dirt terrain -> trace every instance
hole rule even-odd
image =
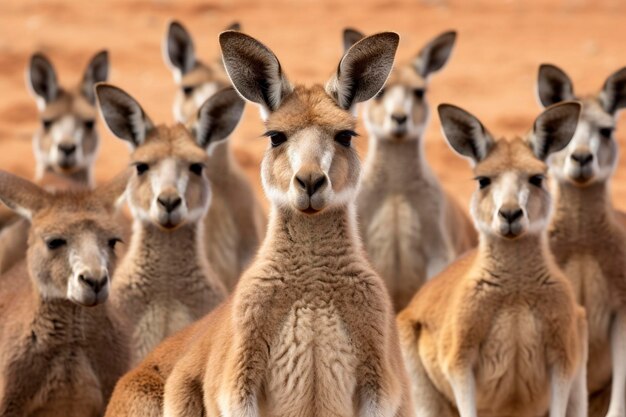
[[[31,137],[38,123],[34,101],[28,94],[24,80],[25,67],[32,52],[43,51],[52,59],[62,83],[77,83],[89,58],[99,49],[106,48],[111,52],[112,71],[110,80],[136,96],[154,121],[172,122],[171,103],[175,90],[171,74],[162,61],[161,44],[167,22],[173,18],[180,19],[193,34],[199,57],[209,60],[218,56],[217,34],[233,20],[241,21],[244,31],[260,39],[274,50],[291,80],[305,83],[324,82],[334,69],[341,54],[341,30],[348,25],[369,33],[385,30],[398,31],[401,36],[399,60],[410,59],[425,42],[444,30],[455,29],[459,32],[458,44],[449,65],[432,79],[428,95],[433,111],[438,103],[449,102],[462,106],[478,116],[492,132],[499,136],[524,133],[540,110],[534,92],[537,69],[541,62],[551,62],[564,68],[573,79],[577,92],[596,92],[609,74],[626,64],[626,4],[620,1],[548,0],[449,1],[387,0],[338,1],[334,0],[217,0],[199,2],[155,0],[122,0],[58,1],[4,0],[0,3],[0,168],[32,178],[34,164],[31,147]],[[425,138],[427,158],[448,188],[466,204],[474,187],[467,162],[456,156],[444,143],[437,118],[433,117]],[[260,192],[259,163],[268,139],[259,137],[263,130],[256,109],[249,105],[244,120],[233,138],[237,157]],[[126,164],[128,151],[125,145],[113,137],[100,122],[101,146],[96,172],[98,182],[110,178]],[[614,198],[620,208],[626,209],[626,159],[622,158],[613,186]],[[626,117],[622,117],[617,135],[622,146],[626,140]],[[360,151],[366,152],[367,133],[360,127],[361,137],[356,141]]]

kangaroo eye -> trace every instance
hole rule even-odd
[[[145,163],[138,163],[135,165],[138,175],[142,175],[143,174],[147,171],[149,170],[149,165]]]
[[[200,163],[194,163],[189,166],[189,170],[196,175],[200,176],[202,174],[204,167],[204,165]]]
[[[423,99],[423,98],[425,94],[425,89],[423,88],[417,88],[413,90],[414,97],[419,100]]]
[[[611,138],[613,134],[614,130],[614,128],[612,127],[602,127],[604,128],[600,128],[599,131],[600,135],[605,138]]]
[[[65,239],[59,238],[53,238],[55,239],[48,240],[46,243],[48,249],[53,250],[57,249],[63,246],[67,243]]]
[[[264,135],[270,138],[272,148],[273,147],[277,147],[286,142],[287,141],[287,137],[283,132],[275,131],[269,131],[264,134]]]
[[[543,184],[544,179],[545,179],[543,175],[534,175],[529,178],[529,183],[537,187],[541,188]]]
[[[108,242],[108,247],[109,245],[110,249],[115,249],[117,243],[122,242],[122,239],[120,238],[110,238]]]
[[[351,130],[344,130],[339,132],[335,135],[335,136],[334,140],[340,144],[345,147],[350,147],[352,138],[357,136],[357,133]]]
[[[189,96],[193,93],[194,89],[194,87],[190,86],[184,86],[183,85],[182,90],[184,94],[184,95],[188,97]]]
[[[481,189],[483,189],[487,187],[491,184],[491,179],[488,177],[477,177],[476,180],[478,181],[480,190]]]
[[[93,130],[93,129],[95,125],[95,121],[93,120],[86,120],[83,122],[85,130]]]
[[[43,120],[42,121],[42,125],[45,130],[48,130],[52,125],[54,121],[55,120],[49,119],[45,119]]]

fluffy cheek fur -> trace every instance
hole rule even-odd
[[[52,250],[47,248],[41,237],[31,235],[29,242],[29,248],[28,253],[30,272],[31,276],[36,279],[38,289],[41,295],[45,298],[65,298],[68,281],[72,275],[72,271],[68,261],[68,251],[67,247],[62,247]]]
[[[200,220],[206,212],[210,203],[211,193],[209,182],[205,175],[199,176],[191,173],[190,175],[185,192],[184,198],[187,208],[187,213],[188,221],[193,222]]]
[[[144,222],[151,222],[150,212],[152,204],[155,199],[154,195],[147,173],[140,176],[136,175],[131,179],[129,183],[127,195],[129,206],[134,217]]]
[[[290,203],[288,196],[291,181],[294,174],[291,168],[286,152],[286,145],[281,147],[268,149],[262,162],[261,172],[262,178],[262,183],[266,194],[272,203],[278,206],[284,206]]]
[[[356,194],[358,187],[361,172],[359,159],[354,148],[341,148],[341,146],[337,146],[334,158],[331,164],[328,175],[331,187],[332,193],[330,204],[332,206],[344,206],[351,202]]]

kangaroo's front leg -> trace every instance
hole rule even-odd
[[[626,414],[626,309],[622,308],[617,314],[611,328],[611,352],[613,364],[612,375],[612,383],[610,405],[607,417],[624,417]]]
[[[447,375],[450,382],[460,416],[461,417],[477,417],[476,388],[475,378],[472,370],[470,366],[464,366],[459,368],[449,370]]]

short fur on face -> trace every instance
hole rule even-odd
[[[553,155],[549,161],[550,169],[559,181],[566,181],[579,186],[584,186],[599,182],[606,182],[612,175],[618,160],[618,149],[614,134],[617,113],[626,103],[626,90],[623,85],[626,81],[626,69],[621,69],[608,77],[602,89],[594,95],[580,97],[575,95],[572,81],[563,70],[553,65],[543,63],[539,70],[537,89],[540,104],[546,106],[566,100],[579,99],[583,106],[580,123],[574,137],[567,148]]]
[[[93,57],[86,69],[82,80],[76,87],[67,89],[60,86],[53,66],[44,55],[37,53],[32,56],[27,72],[27,86],[37,102],[41,124],[33,139],[33,145],[38,167],[38,176],[41,176],[46,169],[50,169],[57,173],[70,175],[82,171],[88,171],[94,163],[98,148],[98,136],[95,126],[96,113],[93,87],[96,82],[106,81],[109,69],[108,52],[102,51]]]

